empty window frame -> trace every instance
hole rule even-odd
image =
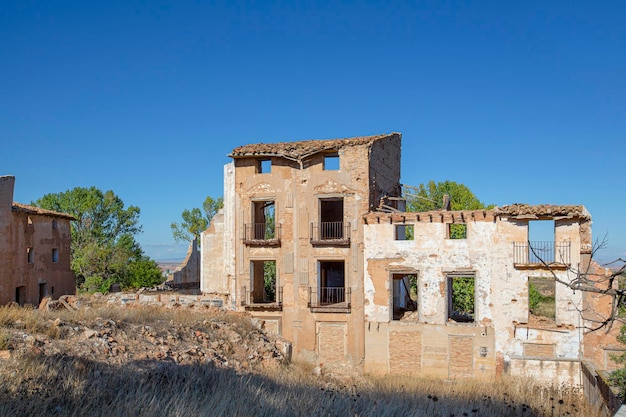
[[[57,264],[59,256],[58,250],[57,248],[53,248],[52,251],[52,262]]]
[[[392,320],[401,320],[412,313],[417,311],[417,293],[418,289],[417,284],[417,274],[401,274],[397,273],[392,275]]]
[[[45,283],[39,283],[39,294],[38,303],[40,304],[44,298],[45,297],[48,295],[47,290],[47,284]]]
[[[329,153],[324,155],[323,168],[325,170],[339,170],[340,168],[340,159],[338,153]]]
[[[27,262],[30,264],[34,263],[34,248],[32,247],[28,247],[27,250]]]
[[[345,285],[345,261],[319,261],[318,266],[318,282],[319,300],[321,305],[327,305],[346,302]]]
[[[530,244],[528,251],[528,257],[529,263],[535,264],[561,262],[563,259],[555,259],[555,224],[554,220],[530,220],[528,223],[528,240]]]
[[[320,199],[320,229],[319,231],[321,240],[336,239],[342,239],[344,236],[344,224],[343,219],[344,215],[343,198],[331,198],[327,199]]]
[[[269,240],[276,239],[275,207],[275,203],[272,199],[267,201],[254,201],[252,204],[252,237],[256,240]]]
[[[447,239],[467,239],[467,223],[448,223],[447,226]]]
[[[256,260],[251,262],[251,284],[250,303],[275,303],[277,300],[277,283],[276,260]]]
[[[15,288],[15,302],[20,305],[24,305],[26,301],[26,286],[20,286]]]
[[[475,277],[472,275],[460,275],[452,274],[447,276],[448,284],[448,317],[449,321],[461,323],[475,322],[475,313],[476,309],[475,298]]]
[[[271,173],[272,163],[271,159],[260,159],[262,160],[258,160],[257,171],[259,173]]]
[[[399,225],[395,225],[395,240],[413,240],[414,238],[414,225],[411,225],[401,224]]]
[[[528,308],[529,314],[529,323],[539,321],[554,321],[556,317],[556,302],[555,298],[556,290],[556,283],[554,279],[549,277],[528,277],[528,294],[529,304]]]

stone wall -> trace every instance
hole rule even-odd
[[[200,258],[198,250],[198,243],[195,238],[190,244],[188,250],[185,260],[182,263],[173,273],[173,280],[171,286],[174,288],[185,288],[189,289],[194,288],[199,288],[200,284]]]

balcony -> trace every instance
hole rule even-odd
[[[251,290],[244,286],[241,291],[241,305],[248,311],[282,311],[283,289],[282,287],[277,288],[275,294],[269,294],[263,289],[258,292]]]
[[[323,287],[315,288],[309,287],[309,299],[308,306],[312,312],[333,313],[350,313],[351,309],[351,289],[343,287]]]
[[[319,223],[311,223],[311,231],[310,238],[311,244],[316,245],[343,246],[350,246],[350,222],[321,222]]]
[[[571,264],[571,242],[536,241],[534,242],[514,242],[514,266],[518,268],[532,268],[545,267],[545,264],[553,268],[564,268]]]
[[[245,245],[252,246],[280,246],[280,238],[281,226],[268,223],[252,223],[244,225],[244,237],[243,241]]]

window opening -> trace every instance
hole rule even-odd
[[[344,235],[343,224],[343,200],[341,197],[336,199],[320,199],[320,236],[322,240],[333,239],[342,239]]]
[[[27,250],[27,262],[30,263],[34,263],[34,251],[33,247],[28,247]]]
[[[467,223],[449,223],[447,229],[448,239],[467,239]]]
[[[39,296],[38,300],[39,300],[38,304],[40,304],[45,296],[47,295],[46,287],[46,283],[40,283],[39,286]]]
[[[528,240],[530,244],[528,251],[528,255],[529,263],[533,264],[545,262],[546,263],[552,263],[559,260],[555,258],[555,224],[554,220],[532,220],[528,222]]]
[[[474,322],[475,318],[475,280],[474,276],[462,276],[452,275],[448,277],[449,299],[448,316],[449,320],[456,322]]]
[[[58,250],[57,248],[53,248],[52,251],[52,261],[53,263],[57,263],[58,261]]]
[[[253,204],[253,238],[259,240],[270,240],[276,238],[275,221],[275,201],[255,201]]]
[[[24,286],[18,286],[20,287],[16,287],[15,294],[15,302],[20,305],[24,305],[26,301],[26,287]]]
[[[28,225],[32,225],[33,223],[31,216],[27,216],[27,223]]]
[[[272,163],[271,159],[262,159],[264,160],[259,160],[258,167],[258,173],[270,173],[271,171]]]
[[[396,225],[395,228],[395,240],[413,240],[414,238],[414,225]]]
[[[393,293],[392,298],[393,308],[392,316],[393,320],[400,320],[412,317],[416,318],[417,308],[417,274],[393,274],[392,279],[393,284],[392,289]]]
[[[319,261],[319,281],[318,286],[320,305],[326,305],[346,302],[345,301],[345,261]]]
[[[324,159],[323,168],[325,170],[339,170],[340,168],[340,162],[339,155],[335,153],[333,154],[328,154],[324,155]]]
[[[251,275],[251,303],[276,303],[277,283],[276,264],[276,260],[263,260],[261,261],[252,261]]]
[[[53,219],[52,222],[52,228],[53,230],[57,230],[58,228],[58,224],[57,219]]]
[[[529,323],[535,323],[545,321],[555,321],[556,305],[555,299],[556,287],[556,283],[554,279],[549,277],[529,277],[528,280],[529,307]]]

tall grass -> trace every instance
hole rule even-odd
[[[544,389],[536,387],[529,381],[507,380],[486,384],[474,382],[455,383],[392,377],[338,383],[334,380],[312,378],[307,371],[306,366],[294,365],[281,369],[253,374],[241,374],[207,365],[175,365],[167,362],[149,361],[136,362],[122,366],[113,366],[78,358],[57,356],[53,357],[34,357],[2,368],[0,384],[0,415],[109,416],[279,416],[562,416],[566,415],[592,417],[597,415],[586,406],[577,392],[569,389]]]
[[[177,365],[168,361],[150,360],[132,360],[122,364],[112,364],[71,355],[67,352],[53,356],[29,355],[0,362],[0,416],[108,416],[112,417],[207,416],[459,416],[575,416],[594,417],[598,414],[588,407],[578,391],[564,387],[542,388],[535,385],[530,380],[504,379],[491,383],[468,381],[454,383],[397,376],[356,378],[325,375],[321,377],[311,375],[311,365],[296,363],[288,366],[263,368],[245,374],[207,364]],[[57,320],[88,325],[93,321],[112,320],[118,323],[149,325],[156,330],[168,328],[173,323],[209,331],[213,324],[223,322],[244,333],[254,328],[246,316],[215,310],[166,309],[156,307],[124,308],[95,305],[75,311],[40,311],[15,307],[0,307],[0,331],[10,345],[10,330],[30,330],[54,337]]]

